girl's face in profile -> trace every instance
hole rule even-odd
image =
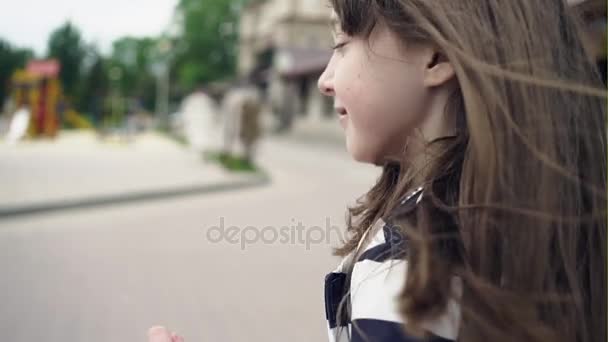
[[[386,156],[399,156],[403,153],[407,137],[421,122],[429,108],[429,91],[425,82],[428,59],[428,51],[421,48],[405,47],[395,34],[379,22],[369,39],[349,36],[338,30],[334,31],[335,50],[329,63],[320,78],[318,84],[322,94],[334,97],[335,108],[339,115],[340,123],[345,130],[347,149],[355,160],[368,163],[381,164]]]

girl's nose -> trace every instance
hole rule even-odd
[[[334,96],[334,90],[332,76],[331,78],[328,74],[328,70],[326,69],[320,77],[318,81],[318,87],[321,93],[326,96]]]

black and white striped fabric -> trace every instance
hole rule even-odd
[[[352,341],[357,342],[385,342],[402,341],[411,342],[420,340],[405,333],[403,327],[403,320],[398,312],[397,298],[404,286],[407,273],[407,261],[405,257],[405,242],[399,231],[394,227],[380,219],[367,231],[358,248],[343,260],[336,270],[325,277],[325,307],[330,342]],[[435,321],[426,323],[424,327],[431,336],[424,341],[456,341],[460,320],[460,311],[457,303],[449,301],[446,313]],[[419,188],[408,196],[402,203],[416,207],[424,192]],[[338,308],[344,297],[350,301],[350,315],[338,319]],[[349,275],[345,267],[352,264],[353,257],[357,259]],[[458,286],[458,282],[454,281],[452,287]],[[350,275],[350,287],[348,285]]]

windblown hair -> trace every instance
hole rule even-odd
[[[337,255],[345,255],[355,249],[365,230],[378,219],[390,216],[398,222],[409,242],[408,275],[399,302],[409,332],[421,331],[420,323],[443,312],[449,298],[459,297],[463,317],[459,335],[461,341],[558,341],[597,342],[606,340],[606,176],[606,93],[581,41],[578,19],[563,0],[331,0],[342,31],[350,36],[368,39],[379,22],[398,35],[404,44],[420,43],[435,46],[453,65],[459,87],[445,113],[458,117],[459,125],[457,137],[428,143],[431,171],[425,174],[425,199],[414,216],[400,217],[392,214],[400,198],[413,187],[413,172],[405,159],[387,160],[377,184],[350,209],[347,225],[353,237],[337,250]],[[462,279],[463,295],[455,296],[449,284],[453,275]]]

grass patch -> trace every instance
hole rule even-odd
[[[227,170],[235,172],[249,172],[256,173],[262,171],[254,163],[244,158],[217,151],[205,151],[202,155],[203,159],[217,163]],[[167,130],[160,129],[156,129],[157,132],[164,135],[178,144],[182,146],[188,146],[187,140],[183,137],[172,133]]]
[[[258,172],[259,170],[257,166],[248,160],[240,157],[235,156],[221,152],[212,151],[208,151],[203,153],[204,159],[211,161],[217,162],[226,169],[230,171],[239,172]]]
[[[166,129],[158,127],[153,130],[157,133],[163,135],[178,144],[182,146],[188,146],[188,142],[185,137],[182,136],[174,133],[167,129]]]
[[[183,137],[178,135],[172,134],[168,134],[169,137],[177,143],[182,146],[188,146],[188,141]]]

